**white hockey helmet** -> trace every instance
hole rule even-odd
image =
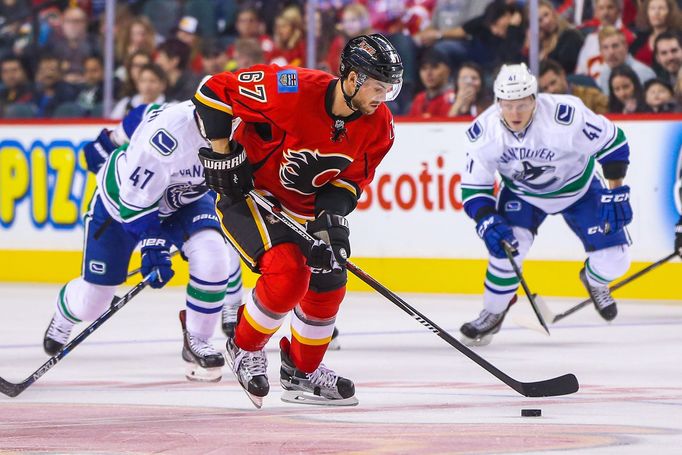
[[[537,98],[538,88],[537,78],[531,73],[524,62],[519,64],[506,64],[502,66],[494,82],[494,92],[496,101],[501,100],[515,100],[524,98],[531,95]]]

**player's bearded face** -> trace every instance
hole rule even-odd
[[[500,100],[499,103],[500,111],[503,118],[508,127],[514,131],[522,131],[529,123],[535,110],[536,102],[532,96],[528,96],[528,97],[516,100]]]
[[[388,92],[394,88],[391,84],[385,83],[369,78],[362,84],[362,85],[356,96],[353,99],[353,106],[363,114],[368,115],[373,114],[377,109],[387,98]]]

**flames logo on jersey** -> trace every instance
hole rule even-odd
[[[279,174],[281,183],[287,189],[305,195],[311,195],[343,171],[353,161],[349,157],[339,154],[320,154],[318,150],[309,150],[307,149],[295,150],[288,149],[283,156],[284,160],[280,166]]]

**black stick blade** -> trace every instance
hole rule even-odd
[[[10,397],[15,397],[21,393],[26,387],[22,387],[22,384],[14,384],[7,381],[0,377],[0,392]]]
[[[562,376],[537,382],[521,383],[519,393],[527,397],[545,397],[566,395],[574,393],[579,390],[579,384],[575,375],[571,374],[566,374]]]

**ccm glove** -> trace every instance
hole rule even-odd
[[[307,263],[311,268],[326,271],[342,272],[350,255],[350,247],[349,238],[350,232],[347,221],[343,216],[323,211],[316,219],[307,223],[306,228],[307,232],[318,240],[311,246]]]
[[[220,154],[207,147],[203,147],[199,149],[199,158],[204,168],[204,175],[207,186],[218,193],[227,197],[234,203],[243,200],[245,196],[253,187],[252,169],[245,152],[244,148],[238,142],[230,142],[230,153],[226,154]]]
[[[170,249],[170,241],[157,235],[151,235],[144,238],[141,243],[141,252],[142,254],[141,267],[142,276],[146,276],[156,269],[158,274],[157,279],[149,283],[152,288],[162,288],[174,275],[172,268],[169,249]]]
[[[602,189],[600,199],[601,203],[600,220],[601,226],[606,234],[617,232],[632,221],[633,215],[630,203],[630,190],[629,186],[625,185],[612,189]]]
[[[491,255],[498,258],[507,258],[502,243],[504,241],[508,242],[514,250],[518,249],[519,244],[513,233],[512,229],[503,217],[497,214],[491,214],[479,220],[476,227],[477,231],[479,237],[484,240],[486,246]]]
[[[675,227],[675,250],[681,257],[682,255],[682,217],[681,215],[680,219]]]

